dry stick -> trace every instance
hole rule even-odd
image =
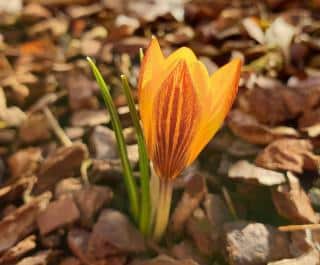
[[[284,232],[296,231],[308,229],[313,230],[319,230],[320,228],[320,224],[306,224],[302,225],[296,225],[280,226],[279,225],[278,230]]]
[[[233,203],[229,193],[227,189],[223,186],[222,187],[222,191],[223,195],[228,207],[230,212],[232,215],[234,219],[238,219],[238,215],[237,214]]]
[[[43,111],[52,129],[61,142],[64,146],[71,146],[72,144],[71,140],[68,137],[60,126],[58,122],[48,107],[44,107]]]

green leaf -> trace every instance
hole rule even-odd
[[[122,85],[128,104],[131,116],[136,133],[137,137],[139,157],[140,180],[141,186],[141,198],[139,226],[141,232],[147,235],[150,229],[151,206],[149,186],[150,179],[149,162],[145,142],[143,132],[140,123],[139,118],[129,84],[127,79],[125,75],[121,75]]]
[[[115,134],[120,157],[123,170],[125,183],[130,203],[130,209],[133,217],[136,222],[138,222],[139,210],[139,204],[138,200],[137,189],[132,170],[128,157],[127,149],[125,143],[121,124],[120,119],[113,101],[110,93],[109,88],[105,82],[99,70],[91,58],[87,57],[89,64],[98,84],[100,89],[106,106],[108,110],[111,117],[111,121]]]

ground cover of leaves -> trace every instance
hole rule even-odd
[[[257,1],[196,0],[192,1],[174,0],[127,1],[123,0],[0,0],[0,261],[0,265],[202,265],[320,265],[319,245],[320,235],[318,230],[280,231],[278,226],[319,224],[320,196],[319,165],[320,126],[320,1],[277,0]],[[168,233],[161,244],[145,240],[130,220],[127,210],[128,203],[122,180],[122,173],[110,120],[85,58],[89,56],[94,57],[111,87],[124,129],[131,164],[138,175],[138,158],[136,141],[125,100],[120,88],[120,72],[128,76],[132,87],[136,88],[139,65],[138,50],[147,46],[152,34],[157,36],[166,54],[181,46],[187,46],[193,49],[211,73],[233,57],[241,57],[244,63],[238,97],[223,127],[197,160],[175,183],[174,201]]]

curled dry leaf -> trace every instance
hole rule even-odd
[[[258,167],[246,161],[243,160],[238,162],[231,166],[228,172],[228,177],[232,179],[238,179],[246,182],[251,183],[267,186],[271,186],[278,185],[284,183],[285,183],[286,180],[285,175],[279,172],[274,171],[265,169],[260,167]]]
[[[278,212],[282,216],[290,220],[291,222],[300,224],[311,223],[318,223],[319,219],[312,207],[311,203],[309,198],[303,189],[300,185],[299,181],[290,171],[287,175],[288,183],[286,184],[282,184],[272,191],[272,198]]]
[[[309,140],[289,139],[280,139],[273,142],[266,147],[257,157],[255,162],[258,166],[274,170],[278,170],[291,171],[297,173],[301,173],[305,170],[310,170],[317,171],[320,161],[318,156],[313,153],[313,146]]]
[[[271,128],[267,126],[261,124],[251,115],[246,113],[239,110],[235,110],[230,113],[228,121],[228,125],[234,134],[253,144],[267,144],[279,138],[286,137],[291,137],[295,138],[299,136],[299,133],[293,128],[284,126]]]

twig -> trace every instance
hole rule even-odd
[[[238,219],[238,215],[237,214],[233,203],[229,193],[227,189],[223,186],[222,187],[222,192],[225,200],[227,204],[227,208],[228,207],[230,212],[235,220]]]
[[[305,224],[303,225],[296,225],[280,226],[279,225],[278,230],[284,232],[296,231],[309,229],[312,230],[320,230],[320,224]]]
[[[92,164],[92,160],[89,158],[86,159],[82,161],[84,162],[82,162],[80,170],[82,179],[85,184],[85,185],[89,185],[90,183],[89,178],[87,173],[88,169]]]
[[[43,111],[52,129],[61,142],[64,146],[71,146],[72,144],[71,140],[68,137],[60,126],[57,120],[52,113],[48,107],[44,107]]]

